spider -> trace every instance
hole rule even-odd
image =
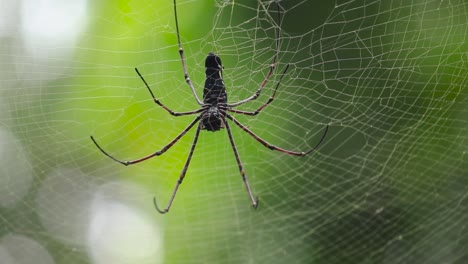
[[[246,111],[234,109],[236,107],[257,99],[276,68],[279,50],[280,29],[277,27],[275,31],[276,39],[276,48],[274,57],[267,74],[254,94],[247,98],[233,103],[228,103],[226,90],[222,76],[223,66],[220,57],[211,51],[205,59],[206,78],[203,93],[203,102],[197,95],[196,91],[188,73],[183,50],[180,38],[176,4],[176,0],[174,0],[173,5],[178,45],[178,50],[184,74],[184,78],[200,108],[195,110],[184,112],[175,112],[169,108],[157,99],[146,81],[137,68],[134,69],[148,90],[154,102],[173,116],[198,115],[182,132],[160,150],[141,158],[128,161],[123,161],[116,158],[107,153],[97,142],[93,136],[89,136],[96,146],[104,155],[117,162],[126,166],[136,164],[149,159],[153,157],[162,155],[168,150],[177,142],[191,129],[196,125],[195,135],[189,153],[174,189],[166,207],[161,210],[158,206],[155,197],[153,201],[156,209],[159,213],[163,214],[167,213],[170,209],[180,185],[184,179],[197,143],[200,131],[205,130],[215,132],[225,128],[237,162],[240,173],[253,208],[256,209],[259,203],[258,197],[254,196],[242,163],[233,137],[228,119],[253,138],[268,149],[277,151],[294,156],[305,156],[314,151],[322,142],[328,131],[328,124],[326,127],[320,140],[314,147],[307,151],[293,151],[284,149],[271,144],[258,136],[248,128],[232,116],[228,112],[250,116],[254,116],[258,114],[275,99],[276,92],[284,76],[288,69],[289,63],[285,68],[281,74],[279,79],[270,98],[255,111]],[[278,18],[279,22],[281,17],[279,4],[276,2]]]

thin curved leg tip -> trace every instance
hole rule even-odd
[[[253,208],[256,209],[257,209],[257,208],[259,204],[259,198],[257,197],[256,196],[255,203],[252,204]]]
[[[122,161],[115,158],[106,152],[97,142],[91,134],[90,137],[90,138],[98,149],[106,156],[111,159],[118,163],[119,163],[126,166],[136,163],[140,162],[141,161],[132,162],[126,161]]]
[[[160,210],[157,204],[156,197],[154,197],[153,200],[155,208],[160,214],[164,214],[168,212],[168,209]]]

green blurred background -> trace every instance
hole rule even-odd
[[[324,142],[317,151],[304,158],[293,157],[266,149],[233,124],[233,135],[253,190],[260,198],[260,208],[252,210],[226,132],[202,132],[189,169],[169,214],[161,215],[154,210],[152,199],[156,196],[161,207],[168,201],[192,143],[194,131],[190,132],[162,156],[126,168],[101,154],[88,137],[92,134],[105,150],[120,159],[134,159],[158,150],[181,132],[194,117],[173,117],[156,104],[133,69],[137,66],[159,100],[175,111],[191,111],[198,106],[184,80],[178,51],[172,2],[159,0],[131,1],[24,1],[1,1],[0,26],[0,263],[352,263],[468,263],[468,200],[468,84],[468,3],[464,1],[395,0],[391,1],[281,1],[279,21],[276,3],[271,1],[178,1],[178,15],[181,38],[190,75],[201,97],[204,80],[204,60],[209,51],[217,52],[222,57],[229,102],[249,97],[263,81],[275,54],[276,29],[281,29],[278,67],[259,98],[239,109],[254,110],[269,98],[285,66],[290,64],[274,100],[258,117],[236,116],[240,121],[269,142],[287,149],[302,151],[315,145],[327,124],[331,127]]]

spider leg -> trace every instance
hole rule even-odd
[[[253,116],[257,115],[259,113],[275,99],[276,92],[285,74],[289,67],[289,64],[287,64],[282,74],[281,75],[279,80],[278,83],[277,83],[273,93],[270,97],[268,101],[261,106],[255,111],[252,112],[248,111],[238,110],[230,108],[227,108],[228,111],[232,112],[246,115]]]
[[[196,146],[201,128],[201,123],[199,123],[195,135],[189,154],[182,170],[179,177],[170,199],[165,209],[163,210],[159,209],[158,205],[157,204],[155,196],[153,200],[154,201],[154,205],[156,209],[159,213],[164,214],[168,212],[173,202],[179,187],[185,177],[188,168],[193,154]]]
[[[154,95],[148,84],[144,78],[140,73],[136,67],[135,69],[136,73],[137,73],[147,88],[151,95],[155,103],[162,107],[164,109],[169,113],[174,116],[178,116],[189,115],[199,113],[206,109],[206,107],[203,107],[199,109],[191,111],[183,112],[174,112],[174,111],[170,109],[158,100]]]
[[[270,68],[267,74],[257,90],[253,95],[243,100],[233,103],[227,104],[228,107],[233,107],[238,106],[258,98],[262,90],[263,89],[273,73],[277,65],[278,55],[279,55],[280,37],[280,28],[281,27],[277,26],[275,32],[276,37],[275,48],[275,54],[273,58],[271,65],[270,63]],[[278,17],[278,22],[277,20],[278,26],[281,20],[281,14],[279,5],[278,1],[276,1]]]
[[[180,57],[184,74],[184,78],[187,84],[191,89],[194,96],[198,104],[202,106],[204,104],[203,103],[199,98],[196,93],[195,89],[191,80],[188,73],[187,67],[185,62],[184,51],[181,43],[179,30],[178,21],[177,15],[176,0],[173,1],[175,19],[176,29],[177,38],[178,44],[178,50]]]
[[[242,124],[237,120],[233,117],[227,113],[226,117],[233,121],[234,123],[260,143],[269,149],[272,150],[280,151],[280,152],[295,156],[305,156],[313,151],[319,147],[326,135],[328,131],[329,126],[327,125],[323,134],[320,140],[314,147],[309,150],[305,152],[300,152],[288,150],[278,147],[269,143],[263,139],[258,136],[244,125]]]
[[[135,160],[127,161],[123,161],[116,158],[107,153],[97,142],[93,137],[94,136],[90,136],[91,139],[101,152],[108,157],[116,162],[117,162],[126,166],[138,163],[146,160],[151,158],[155,156],[159,156],[166,152],[169,149],[187,133],[201,118],[201,116],[199,116],[193,120],[180,134],[160,150],[153,153],[144,157]]]
[[[242,162],[241,161],[231,132],[229,124],[223,120],[223,122],[226,128],[232,148],[238,165],[241,176],[252,204],[252,205],[255,210],[258,206],[259,202],[258,197],[254,198],[247,176],[245,173]]]

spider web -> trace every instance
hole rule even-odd
[[[275,31],[281,27],[278,66],[259,98],[238,108],[252,112],[268,100],[285,67],[289,65],[273,102],[256,117],[234,115],[237,119],[267,141],[286,149],[305,151],[315,145],[328,124],[330,129],[322,145],[307,157],[294,157],[268,150],[231,122],[233,135],[253,191],[261,200],[256,212],[251,207],[226,132],[213,133],[202,131],[186,177],[168,214],[162,216],[154,210],[152,200],[155,195],[161,207],[167,204],[193,140],[194,129],[162,156],[128,167],[117,164],[100,153],[88,137],[92,134],[107,152],[121,159],[138,158],[160,149],[188,125],[194,117],[173,117],[155,104],[133,68],[137,66],[159,100],[175,111],[189,111],[198,107],[184,80],[178,55],[172,1],[0,1],[0,173],[0,263],[384,263],[467,263],[468,127],[467,116],[468,4],[462,0],[432,1],[428,0],[280,1],[281,21],[277,19],[276,3],[269,1],[178,1],[180,32],[190,76],[200,97],[204,80],[204,59],[211,50],[222,58],[229,103],[249,97],[261,85],[275,54]]]

